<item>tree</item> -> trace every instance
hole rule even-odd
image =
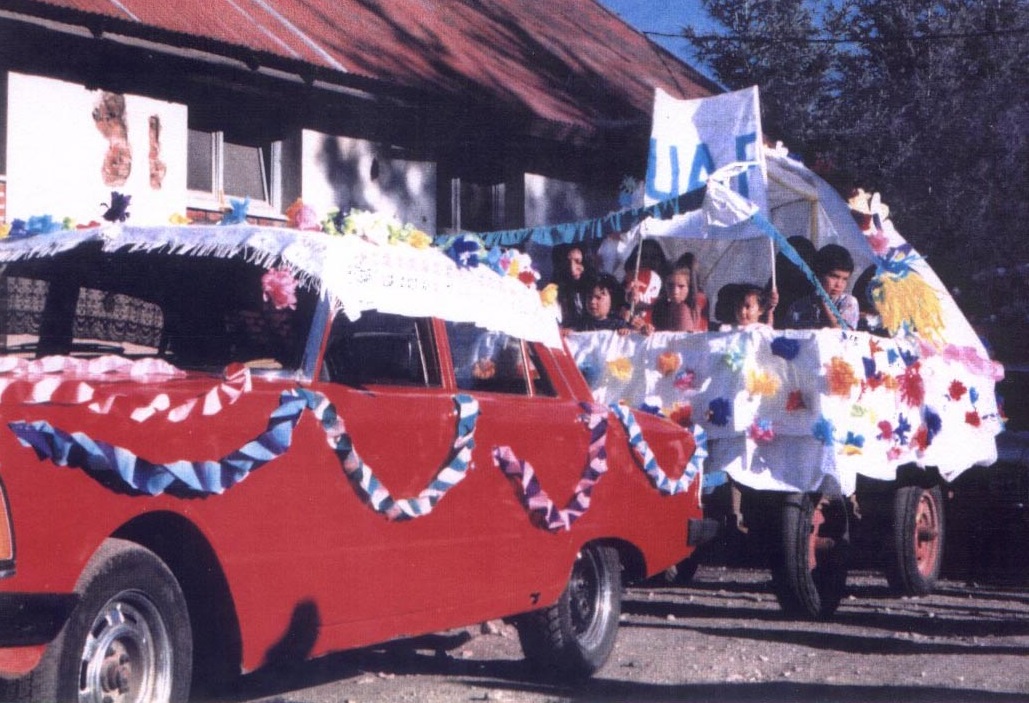
[[[762,111],[792,150],[810,157],[817,153],[869,190],[878,190],[889,205],[897,227],[925,255],[950,287],[967,292],[992,280],[987,272],[1029,262],[1029,197],[1029,135],[1025,132],[1029,121],[1029,4],[1019,0],[843,0],[825,5],[821,16],[804,0],[735,3],[728,0],[704,0],[705,9],[727,30],[723,39],[705,38],[690,27],[684,33],[695,42],[697,59],[709,65],[721,82],[733,89],[757,83],[761,88]],[[959,303],[974,316],[1002,313],[1025,325],[1029,301],[1004,300],[1005,289],[991,295],[959,296]]]

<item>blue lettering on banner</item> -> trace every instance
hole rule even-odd
[[[711,155],[710,150],[706,143],[701,142],[694,154],[687,191],[691,191],[704,185],[709,175],[714,172],[715,168],[714,161]]]
[[[747,161],[752,159],[752,147],[756,144],[757,136],[755,132],[747,134],[736,136],[736,157],[738,161]],[[738,179],[738,193],[745,198],[749,198],[749,187],[748,174],[741,174]]]
[[[656,178],[658,154],[657,155],[658,144],[657,140],[652,138],[650,144],[647,172],[645,182],[646,196],[654,200],[661,201],[679,195],[679,171],[678,150],[676,145],[668,145],[671,172],[671,186],[668,192],[658,191],[656,184]]]

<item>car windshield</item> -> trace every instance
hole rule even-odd
[[[218,372],[233,361],[274,372],[291,372],[300,368],[317,298],[313,292],[297,286],[294,301],[266,295],[267,286],[261,282],[268,270],[238,258],[227,259],[137,252],[106,253],[94,246],[82,246],[63,254],[6,264],[0,273],[0,352],[31,358],[58,355],[86,357],[113,354],[134,358],[156,356],[181,368]]]

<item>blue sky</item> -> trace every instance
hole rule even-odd
[[[714,28],[702,7],[700,0],[598,0],[601,4],[641,31],[660,32],[678,34],[685,24],[695,24],[704,29]],[[688,63],[694,64],[686,39],[649,36],[651,39]],[[704,67],[696,66],[699,70]]]

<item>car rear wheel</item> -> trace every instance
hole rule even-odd
[[[621,609],[622,586],[618,553],[611,547],[600,545],[586,545],[577,555],[568,584],[556,604],[547,608],[520,616],[515,622],[525,656],[533,666],[552,678],[565,679],[579,679],[589,677],[605,663],[614,646]]]
[[[188,700],[192,665],[192,635],[186,603],[179,585],[168,567],[152,552],[131,542],[113,539],[105,542],[86,568],[76,588],[79,601],[64,628],[52,644],[35,672],[32,700],[65,703],[170,703]]]
[[[927,489],[920,486],[903,486],[896,491],[894,499],[893,524],[886,573],[889,584],[897,592],[904,595],[926,595],[935,588],[942,562],[945,533],[945,528],[942,491],[939,486]]]
[[[773,565],[773,581],[778,599],[783,610],[791,615],[808,618],[825,619],[831,617],[842,599],[846,586],[849,537],[846,504],[842,497],[825,497],[818,494],[801,493],[785,495],[782,505],[781,538],[780,550]]]

